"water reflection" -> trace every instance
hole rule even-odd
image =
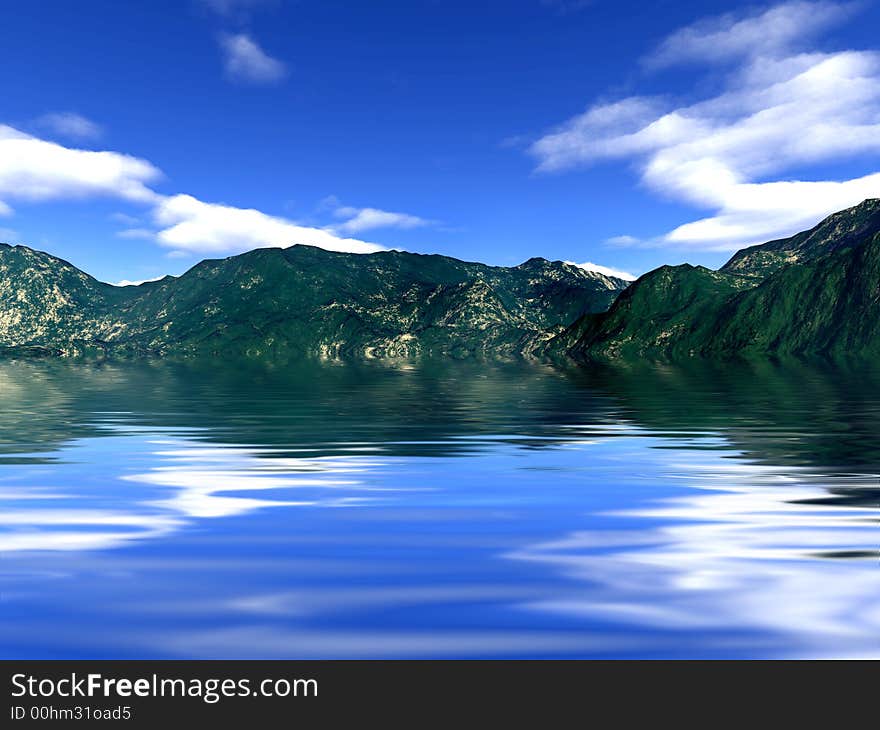
[[[355,458],[298,459],[282,457],[266,458],[275,455],[272,450],[250,450],[239,447],[214,448],[170,442],[156,442],[163,446],[176,448],[158,450],[154,454],[160,464],[146,473],[128,475],[122,478],[132,482],[170,488],[173,495],[150,503],[155,506],[174,511],[193,518],[230,517],[260,508],[287,506],[334,506],[351,505],[364,502],[368,497],[351,495],[353,491],[372,491],[353,477],[376,465],[372,460]],[[254,498],[243,496],[251,492],[264,492],[270,490],[288,492],[306,490],[312,498],[299,500]],[[319,489],[330,496],[317,496]]]
[[[814,503],[835,480],[803,470],[775,468],[744,463],[723,464],[691,454],[688,463],[677,462],[678,453],[663,470],[668,478],[692,485],[692,493],[609,515],[654,525],[648,529],[574,532],[563,538],[529,546],[508,554],[508,558],[550,566],[571,578],[574,585],[559,596],[526,604],[529,609],[615,622],[630,622],[678,633],[681,653],[729,647],[730,631],[761,630],[788,656],[877,656],[880,646],[880,573],[877,569],[877,514],[857,505],[816,510]],[[845,489],[857,489],[859,478],[843,478]],[[818,558],[848,558],[846,566]]]
[[[120,490],[101,495],[85,493],[80,482],[66,483],[76,472],[53,470],[56,486],[50,488],[25,483],[13,489],[0,489],[0,530],[0,551],[65,550],[90,550],[120,547],[131,541],[160,538],[185,527],[197,519],[233,517],[267,507],[350,507],[367,503],[389,489],[363,484],[357,477],[381,463],[368,457],[293,458],[282,456],[272,449],[251,449],[229,445],[217,447],[190,441],[134,437],[130,435],[118,436],[112,442],[113,454],[137,455],[139,461],[147,461],[148,470],[128,473],[94,463],[95,470],[111,472],[101,478],[118,480]],[[96,460],[108,454],[104,443],[96,455],[95,443],[80,442],[61,452],[62,458]],[[118,509],[89,509],[88,504],[100,495],[101,499],[112,498]],[[146,489],[124,490],[125,482]],[[151,437],[156,433],[147,430],[144,435]]]
[[[264,368],[242,364],[207,367],[168,363],[80,365],[50,362],[0,362],[0,548],[3,552],[0,655],[33,657],[740,656],[875,656],[880,654],[880,573],[877,569],[880,373],[870,369],[786,364],[563,370],[527,363],[440,363]]]

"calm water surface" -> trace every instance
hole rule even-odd
[[[0,362],[0,657],[40,658],[880,657],[880,488],[880,370],[775,365],[566,371],[526,364],[430,363],[402,366],[339,365],[280,367]]]

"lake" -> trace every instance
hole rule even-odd
[[[528,363],[437,362],[286,365],[19,361],[0,364],[0,657],[25,658],[722,658],[880,657],[880,589],[878,511],[880,504],[880,370],[854,365],[745,364],[564,369]]]

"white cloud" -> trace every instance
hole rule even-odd
[[[272,246],[285,247],[298,244],[316,246],[327,250],[360,253],[369,253],[385,249],[380,245],[349,238],[341,238],[326,230],[298,225],[294,222],[280,217],[271,216],[254,209],[246,209],[201,201],[192,196],[180,194],[163,199],[155,208],[154,215],[156,222],[162,229],[157,236],[159,243],[175,250],[203,253],[238,253],[255,248]]]
[[[334,215],[339,218],[348,219],[343,222],[332,227],[332,230],[348,233],[356,233],[379,228],[387,228],[410,229],[430,225],[434,222],[420,217],[404,213],[386,211],[374,208],[356,208],[343,206],[335,208]]]
[[[631,97],[610,103],[594,105],[582,114],[571,119],[549,134],[536,141],[528,150],[539,160],[538,170],[542,172],[554,172],[603,159],[625,157],[644,148],[644,142],[637,136],[662,113],[663,107],[659,100],[642,97]]]
[[[725,251],[735,250],[744,245],[763,242],[809,228],[828,215],[856,204],[868,198],[880,197],[880,173],[874,173],[863,177],[842,182],[826,181],[785,181],[751,184],[739,184],[727,193],[725,200],[717,215],[681,225],[664,236],[663,241],[688,246],[698,245],[706,248]]]
[[[136,225],[141,219],[122,213],[113,214],[111,218],[130,227],[116,233],[120,238],[151,239],[171,249],[169,256],[181,257],[193,254],[233,254],[259,247],[305,244],[333,251],[367,253],[384,250],[381,245],[335,234],[332,230],[303,226],[284,218],[268,215],[258,210],[205,202],[186,194],[167,196],[155,192],[146,184],[162,177],[159,170],[144,160],[114,152],[99,152],[69,148],[28,135],[0,124],[0,215],[12,215],[13,211],[3,198],[35,202],[53,199],[77,199],[99,196],[113,197],[147,205],[159,231]]]
[[[539,171],[552,172],[605,160],[635,160],[644,183],[662,195],[715,211],[713,216],[686,224],[649,243],[727,250],[781,236],[812,225],[822,216],[880,194],[880,179],[875,174],[845,181],[779,180],[785,172],[813,165],[880,154],[880,54],[866,51],[815,52],[805,53],[786,50],[798,22],[815,31],[840,19],[850,6],[798,2],[775,7],[744,21],[727,16],[680,31],[660,46],[666,63],[704,58],[714,44],[726,49],[724,58],[741,55],[734,72],[725,76],[723,92],[695,103],[676,106],[661,98],[632,97],[594,106],[534,143],[529,151],[537,158]]]
[[[37,125],[59,136],[71,139],[85,141],[99,139],[103,133],[101,126],[89,119],[79,114],[72,112],[59,112],[44,115],[37,120]]]
[[[260,84],[280,81],[287,73],[285,65],[280,61],[271,57],[246,33],[222,34],[218,39],[225,58],[225,70],[228,78],[234,81],[246,83]]]
[[[852,4],[820,1],[816,2],[786,2],[770,8],[746,14],[729,13],[721,16],[700,21],[677,31],[664,40],[655,51],[644,59],[646,66],[658,68],[696,61],[721,62],[748,55],[776,55],[790,51],[833,25],[846,19],[855,8]]]
[[[132,286],[138,286],[145,283],[159,281],[167,277],[165,275],[161,275],[156,277],[140,280],[130,280],[124,279],[118,282],[113,283],[110,285],[119,287]]]
[[[119,231],[116,233],[117,237],[124,239],[154,240],[156,236],[156,232],[152,230],[144,228],[130,228]]]
[[[25,134],[5,125],[0,125],[0,212],[11,213],[7,200],[41,201],[55,199],[83,198],[97,196],[109,196],[139,202],[149,202],[156,199],[156,194],[145,185],[160,178],[160,171],[145,160],[113,152],[72,149]]]
[[[631,273],[621,270],[596,264],[589,262],[579,263],[568,261],[566,263],[576,266],[587,271],[596,272],[607,276],[614,277],[630,281],[634,281],[637,277]]]

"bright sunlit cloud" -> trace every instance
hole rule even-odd
[[[814,225],[821,217],[880,194],[880,176],[872,174],[849,180],[782,179],[786,172],[880,153],[880,54],[870,51],[805,52],[793,45],[846,19],[853,11],[852,5],[821,2],[791,2],[746,16],[727,15],[694,24],[671,35],[645,61],[650,68],[687,63],[724,63],[721,92],[688,104],[676,104],[665,98],[636,96],[594,105],[535,142],[530,148],[541,172],[556,172],[609,160],[634,161],[644,185],[663,196],[713,211],[711,216],[679,226],[648,244],[727,250],[785,235]]]
[[[341,238],[326,230],[299,225],[284,218],[268,215],[260,211],[201,201],[192,196],[182,194],[165,198],[156,206],[154,214],[156,222],[162,229],[157,235],[159,243],[172,249],[203,253],[238,253],[258,247],[275,246],[286,247],[297,244],[316,246],[331,251],[369,253],[385,249],[380,245],[349,238]]]
[[[310,245],[333,251],[363,253],[385,250],[384,246],[337,234],[333,230],[300,225],[293,221],[256,210],[202,201],[188,194],[165,196],[147,186],[162,179],[161,171],[145,160],[115,152],[77,149],[41,139],[0,124],[0,216],[10,217],[15,213],[8,201],[20,200],[30,202],[108,197],[146,205],[155,225],[155,229],[140,224],[140,218],[124,213],[115,213],[110,218],[126,226],[115,234],[122,239],[155,241],[180,255],[186,253],[235,254],[259,247],[275,246],[286,247],[297,244]],[[351,225],[351,232],[381,225]],[[368,209],[364,209],[353,214],[354,219]]]
[[[57,199],[77,199],[101,196],[118,198],[141,203],[154,201],[157,196],[146,184],[156,182],[161,176],[159,170],[145,160],[115,152],[74,149],[40,139],[4,125],[0,125],[0,211],[8,215],[12,212],[9,200],[42,201]]]
[[[146,279],[138,280],[129,280],[125,279],[117,282],[113,282],[112,285],[117,287],[136,286],[146,283],[159,281],[167,277],[164,275]]]
[[[637,277],[629,272],[588,262],[581,263],[571,262],[565,262],[578,267],[587,271],[596,272],[607,276],[614,277],[630,281],[634,281]]]

